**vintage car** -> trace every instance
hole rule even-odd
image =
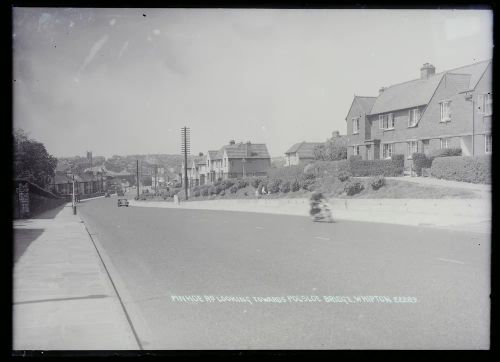
[[[129,205],[129,201],[125,198],[118,198],[117,205],[119,206],[117,207],[124,206],[128,207]]]

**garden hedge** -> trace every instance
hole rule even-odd
[[[452,156],[448,157],[438,157],[433,160],[431,168],[431,176],[442,179],[475,183],[491,184],[491,156]]]
[[[358,156],[351,156],[348,161],[349,169],[350,173],[355,177],[378,176],[380,175],[388,177],[400,176],[403,175],[404,169],[404,155],[397,154],[392,156],[392,158],[387,160],[363,160]]]

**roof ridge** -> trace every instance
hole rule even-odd
[[[454,70],[479,64],[487,62],[491,62],[491,59],[487,60],[485,60],[457,67],[447,70],[442,71],[438,73],[436,73],[430,77],[425,79],[419,78],[414,78],[414,79],[398,83],[392,84],[384,88],[389,88],[395,86],[419,80],[427,80],[430,78],[437,76],[443,76],[444,74],[452,72]],[[463,74],[468,74],[466,73],[465,73]]]

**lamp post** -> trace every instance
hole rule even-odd
[[[245,164],[246,160],[244,157],[242,160],[242,176],[244,180],[245,177]]]
[[[75,194],[75,177],[74,172],[72,169],[70,173],[68,176],[71,176],[72,180],[72,204],[73,214],[76,215],[76,211]]]
[[[475,152],[475,105],[474,98],[472,92],[468,91],[464,93],[464,96],[466,101],[468,101],[472,102],[472,156],[474,156]]]

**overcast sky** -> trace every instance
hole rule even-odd
[[[94,155],[110,157],[114,154],[180,153],[180,127],[191,126],[191,154],[219,149],[231,139],[267,144],[271,156],[281,156],[292,144],[302,141],[324,141],[335,130],[346,133],[345,119],[354,95],[376,96],[380,87],[418,78],[421,65],[428,62],[435,66],[437,72],[492,58],[492,13],[488,11],[418,10],[337,10],[101,9],[15,8],[13,22],[14,68],[14,126],[26,130],[30,136],[44,143],[49,153],[59,157],[81,155],[91,149]]]

